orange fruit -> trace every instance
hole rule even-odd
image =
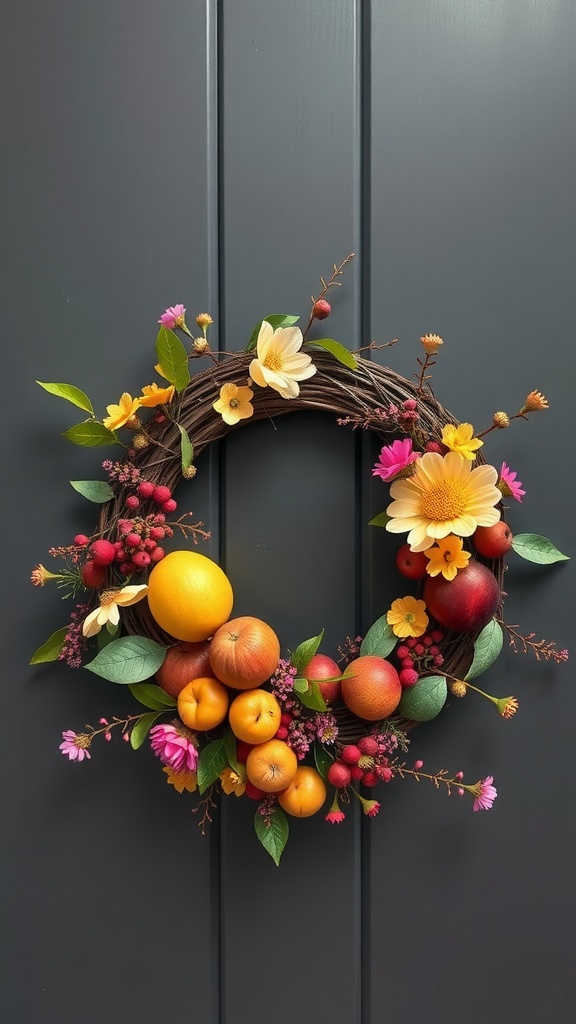
[[[323,780],[315,768],[302,765],[297,768],[294,778],[286,789],[278,794],[278,802],[285,812],[297,817],[308,817],[318,812],[326,800],[326,787]]]
[[[187,683],[180,692],[177,699],[177,710],[181,719],[189,728],[201,731],[207,731],[219,725],[225,719],[228,708],[229,699],[227,690],[220,681],[212,677],[201,677]]]
[[[240,690],[251,689],[262,684],[270,677],[277,667],[280,655],[280,643],[276,634],[268,624],[253,616],[242,616],[227,622],[218,629],[211,642],[210,661],[213,673],[227,685]]]
[[[182,641],[197,642],[210,638],[222,624],[228,620],[233,604],[233,592],[230,582],[224,572],[212,559],[193,551],[181,550],[171,552],[155,565],[149,576],[147,597],[151,614],[159,626],[172,636]]]
[[[343,674],[341,693],[345,705],[358,717],[368,721],[376,721],[386,718],[396,709],[402,694],[402,688],[398,673],[391,663],[380,657],[367,655],[360,657],[350,662]]]
[[[245,690],[236,696],[230,705],[229,714],[229,723],[232,731],[238,739],[254,745],[263,743],[271,739],[277,731],[281,723],[281,707],[275,696],[268,691],[257,688],[249,690]]]
[[[298,763],[296,754],[283,740],[271,739],[266,742],[255,746],[248,755],[246,766],[247,776],[252,785],[267,793],[275,793],[287,788],[296,774]]]

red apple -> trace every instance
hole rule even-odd
[[[432,617],[443,626],[458,631],[472,631],[479,630],[488,623],[495,613],[501,598],[500,588],[494,575],[487,567],[475,559],[465,567],[459,570],[454,580],[450,581],[441,576],[429,577],[424,585],[423,596],[427,608]]]
[[[477,551],[486,558],[497,558],[501,557],[508,552],[512,545],[513,539],[513,535],[509,527],[505,521],[499,520],[498,522],[488,527],[478,527],[472,537],[473,544]]]
[[[270,626],[258,618],[251,616],[241,616],[225,623],[217,630],[211,640],[210,661],[213,673],[228,686],[241,691],[258,687],[268,680],[277,667],[280,654],[280,645],[278,637]]]
[[[408,544],[404,544],[398,551],[396,557],[396,566],[399,572],[405,577],[412,580],[421,579],[426,576],[426,567],[429,559],[421,552],[413,552]]]
[[[185,685],[195,679],[212,675],[209,658],[210,642],[206,640],[198,642],[181,642],[170,648],[167,652],[164,662],[156,674],[156,680],[159,686],[176,699]]]
[[[302,675],[307,679],[311,679],[315,681],[326,703],[333,704],[340,698],[341,692],[341,683],[339,679],[335,680],[334,677],[338,677],[342,675],[341,669],[335,661],[326,655],[320,654],[315,654],[309,663],[303,670]]]

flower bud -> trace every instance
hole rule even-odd
[[[443,339],[439,336],[435,334],[429,334],[419,338],[427,355],[435,355],[438,351],[439,347],[443,345]]]
[[[506,412],[498,411],[493,414],[493,423],[495,427],[501,428],[505,428],[509,426],[510,422],[509,417]]]
[[[314,319],[322,320],[328,317],[331,312],[331,307],[327,300],[323,299],[319,299],[314,303],[312,312]]]
[[[196,322],[199,327],[203,330],[214,322],[212,318],[208,313],[200,313],[196,318]]]
[[[203,337],[198,337],[193,340],[192,348],[195,353],[199,355],[206,354],[209,350],[209,344],[207,340]]]

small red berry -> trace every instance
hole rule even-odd
[[[142,481],[138,487],[138,492],[142,498],[148,498],[152,497],[155,489],[155,485],[149,481]]]
[[[168,514],[174,512],[177,507],[177,502],[171,498],[163,502],[161,506],[163,511]]]
[[[414,667],[414,663],[413,659],[408,657],[409,658],[404,658],[401,663],[401,668],[404,669],[411,669]]]
[[[416,760],[414,763],[414,769],[416,770],[420,770],[424,766],[424,762],[421,760]]]
[[[347,764],[350,765],[356,764],[359,760],[361,756],[361,751],[357,745],[349,744],[343,748],[341,755],[342,760]]]
[[[116,553],[115,557],[116,561],[122,562],[126,560],[127,554],[124,548],[121,546],[116,549]]]
[[[155,526],[150,529],[150,538],[156,541],[164,539],[165,531],[162,527]]]
[[[357,764],[350,766],[350,771],[351,779],[358,781],[363,778],[364,770]]]
[[[438,643],[442,640],[444,635],[442,631],[437,629],[436,629],[432,631],[431,636],[432,640],[436,643]]]
[[[161,505],[167,501],[171,498],[171,491],[167,486],[159,485],[154,488],[153,499],[157,504]]]
[[[119,569],[120,573],[125,576],[130,576],[134,572],[134,566],[131,562],[127,561],[120,564]]]
[[[323,299],[319,299],[314,303],[313,310],[313,316],[319,320],[323,320],[329,316],[331,312],[331,306],[327,300]]]
[[[79,534],[74,537],[74,545],[81,547],[85,547],[89,542],[89,538],[85,535]]]
[[[422,643],[417,643],[414,649],[415,653],[418,657],[421,657],[425,652],[425,648]]]
[[[132,556],[132,563],[139,568],[143,568],[147,567],[150,563],[150,556],[147,552],[143,551],[136,551]]]
[[[139,534],[132,532],[128,533],[124,539],[125,546],[135,548],[139,547],[141,539]]]
[[[157,547],[156,541],[150,538],[143,542],[144,549],[150,553]]]
[[[377,774],[381,781],[388,782],[392,779],[393,773],[389,766],[381,765],[376,768]]]
[[[399,659],[402,660],[409,657],[409,649],[406,645],[402,644],[397,649],[396,654]]]
[[[112,563],[115,557],[115,549],[113,544],[107,540],[98,540],[93,543],[90,548],[90,552],[92,559],[97,565],[106,566]]]
[[[375,756],[378,752],[378,742],[373,736],[366,736],[359,740],[357,745],[362,754],[370,756]]]
[[[162,513],[158,513],[154,515],[154,520],[153,520],[155,524],[162,524],[165,522],[166,516]]]
[[[158,546],[154,550],[150,555],[151,562],[156,563],[163,559],[165,555],[164,549]]]
[[[431,647],[433,643],[432,637],[429,635],[427,635],[422,638],[422,643],[423,643],[425,647]]]
[[[418,672],[411,668],[405,668],[400,671],[399,676],[400,682],[402,686],[407,687],[413,686],[418,681],[419,677]]]
[[[280,725],[274,737],[280,740],[285,740],[288,735],[288,730],[284,725]]]
[[[362,780],[363,784],[368,787],[373,787],[380,781],[377,772],[372,770],[368,770],[363,773]]]
[[[293,716],[287,712],[283,712],[281,716],[281,724],[285,726],[289,726],[293,719]]]
[[[236,756],[239,763],[245,764],[249,753],[253,749],[253,745],[248,743],[244,741],[238,740],[236,746]]]
[[[97,564],[93,560],[89,560],[82,566],[81,574],[84,585],[87,587],[96,589],[102,586],[106,577],[105,567]]]
[[[416,639],[412,637],[411,637],[407,639],[406,644],[410,649],[413,649],[416,645]]]
[[[327,774],[328,781],[337,788],[344,788],[349,785],[351,776],[349,767],[345,764],[336,760],[330,767]]]
[[[127,508],[131,510],[137,510],[140,506],[140,501],[138,497],[133,495],[127,497],[125,503]]]

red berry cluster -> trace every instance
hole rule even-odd
[[[413,686],[418,680],[422,672],[441,667],[444,661],[438,645],[442,640],[444,635],[441,630],[435,629],[420,638],[407,638],[396,650],[396,656],[399,661],[399,678],[402,686],[407,687]]]
[[[389,782],[393,776],[388,757],[389,749],[386,744],[378,742],[377,738],[373,736],[361,737],[357,744],[349,744],[342,749],[339,759],[334,761],[330,767],[327,775],[328,781],[338,789],[345,788],[353,781],[357,781],[368,787],[374,787],[379,781]]]

